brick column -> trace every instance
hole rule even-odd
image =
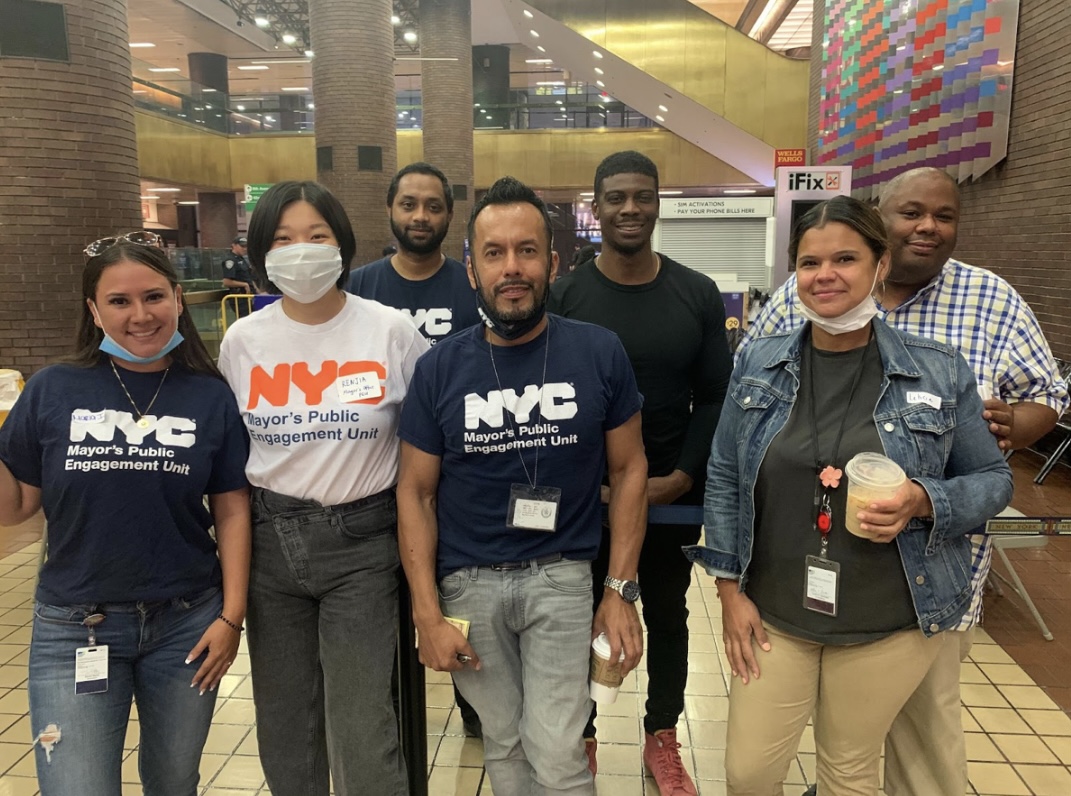
[[[73,349],[76,322],[81,302],[82,251],[87,243],[114,233],[141,229],[137,153],[125,0],[69,0],[65,1],[69,62],[0,56],[0,253],[0,367],[14,367],[28,374]]]
[[[453,224],[443,246],[445,254],[461,259],[466,226],[472,205],[474,179],[473,152],[473,78],[471,32],[471,0],[420,0],[420,49],[423,58],[457,58],[453,61],[426,60],[422,62],[423,159],[442,169],[454,187],[455,200]]]
[[[199,192],[198,197],[199,204],[197,208],[200,233],[201,245],[207,248],[222,248],[229,249],[237,232],[237,214],[236,197],[234,193],[220,192]]]
[[[393,9],[391,0],[309,0],[310,30],[314,55],[312,64],[316,117],[317,176],[341,200],[354,226],[358,244],[354,266],[380,258],[383,241],[392,237],[383,202],[397,162],[394,71],[394,34],[390,19]]]

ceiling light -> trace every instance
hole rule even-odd
[[[523,12],[524,16],[530,19],[534,18],[534,16],[531,11],[530,11],[526,9]]]
[[[264,120],[268,122],[274,122],[275,120],[273,117],[269,116],[264,116]]]
[[[195,206],[200,203],[197,201],[178,201],[177,204],[187,206]]]
[[[310,59],[314,57],[314,51],[310,49],[306,49],[304,52],[305,57]]]
[[[149,68],[148,71],[156,73],[176,73],[182,71],[177,67],[170,67],[168,68]]]
[[[150,195],[145,195],[138,197],[142,200],[158,200],[159,198],[158,196]]]
[[[310,102],[307,104],[307,108],[310,109],[314,109],[315,107],[314,103]]]
[[[150,188],[146,190],[149,192],[162,193],[166,193],[181,192],[181,188]]]
[[[297,39],[295,35],[291,33],[284,33],[282,36],[282,41],[288,45],[292,45],[296,43]]]
[[[129,45],[130,48],[152,48],[156,46],[154,43],[144,42],[131,42]]]
[[[241,111],[245,111],[246,107],[243,105],[237,105],[235,110]]]
[[[671,196],[680,195],[684,194],[682,190],[659,190],[659,196]]]
[[[605,88],[605,83],[601,80],[597,80],[595,84],[601,88]]]
[[[556,100],[556,104],[559,105],[563,105],[563,101],[561,100]]]
[[[539,52],[546,53],[546,49],[541,45],[537,45],[537,49]]]
[[[310,62],[307,58],[296,58],[284,59],[275,58],[268,60],[251,60],[250,63],[255,64],[273,65],[286,64],[305,64]]]
[[[534,30],[530,30],[530,35],[538,39],[540,34],[535,30],[533,29]]]
[[[403,39],[408,43],[412,44],[416,42],[418,38],[418,36],[416,32],[412,30],[406,30],[403,35]]]
[[[600,52],[596,50],[597,51],[593,51],[593,54],[595,58],[602,59],[604,55]]]
[[[269,67],[265,65],[250,65],[246,66],[238,66],[237,69],[241,71],[261,71],[269,69]]]
[[[727,195],[741,195],[754,194],[756,193],[756,189],[726,189],[722,192]]]
[[[663,105],[659,105],[659,110],[663,112],[663,113],[668,112],[668,108],[667,107]]]
[[[530,64],[552,64],[554,60],[547,58],[542,58],[540,59],[526,59],[525,63]]]
[[[307,87],[282,87],[280,91],[287,92],[307,92],[311,90]]]
[[[397,15],[391,15],[391,21],[392,25],[397,26],[401,24],[401,18]]]
[[[660,115],[656,115],[655,118],[658,122],[663,122],[665,121],[664,117]]]
[[[600,75],[604,75],[604,71],[600,68],[596,67],[594,70],[596,74]]]
[[[564,86],[566,82],[562,81],[537,81],[536,85],[541,86]]]
[[[933,66],[934,71],[939,71],[944,69],[944,65],[942,64],[938,64]]]
[[[202,88],[200,93],[217,93],[217,90],[213,88]]]
[[[257,13],[254,18],[255,25],[259,28],[264,29],[270,27],[271,23],[269,19],[265,15]]]
[[[405,113],[404,112],[400,112],[396,115],[399,119],[403,119],[405,115]]]

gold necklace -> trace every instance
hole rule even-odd
[[[146,408],[144,412],[140,410],[123,382],[113,361],[109,359],[109,363],[127,398],[137,414],[137,426],[144,429],[150,425],[150,421],[146,417],[150,411],[161,391],[162,387],[170,368],[165,368],[163,375],[153,397]]]

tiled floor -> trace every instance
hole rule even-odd
[[[962,672],[964,714],[973,795],[983,796],[1071,796],[1071,719],[1010,655],[983,632]],[[33,796],[37,795],[25,688],[32,587],[38,552],[36,543],[5,554],[0,539],[0,796]],[[692,649],[685,715],[678,729],[684,759],[704,796],[725,794],[723,759],[727,708],[725,665],[720,652],[720,610],[712,580],[698,573],[689,596]],[[202,794],[233,796],[267,793],[257,755],[247,657],[243,652],[221,685],[216,720],[202,760]],[[464,738],[447,677],[429,672],[427,689],[430,796],[486,796],[492,792],[481,769],[482,749],[479,741]],[[603,711],[600,728],[598,792],[604,796],[629,796],[658,793],[651,780],[643,777],[641,757],[641,712],[646,675],[641,669],[628,678],[617,703]],[[814,740],[808,729],[784,789],[785,796],[798,796],[814,775]],[[1000,615],[999,632],[1022,631],[1024,649],[1035,629],[1012,595],[989,612]],[[124,795],[141,793],[136,774],[136,720],[127,735]],[[1059,681],[1055,688],[1071,686],[1068,658],[1054,643],[1040,642],[1041,651],[1052,650],[1046,662]],[[1045,497],[1071,509],[1071,478],[1059,469],[1043,489]],[[1044,553],[1066,544],[1053,558],[1033,558],[1025,563],[1071,561],[1071,540],[1056,540]],[[1048,616],[1059,641],[1071,643],[1071,630]],[[1015,468],[1030,475],[1036,467],[1023,455]],[[1046,513],[1028,501],[1016,506],[1026,513]],[[1071,595],[1064,582],[1061,600]]]

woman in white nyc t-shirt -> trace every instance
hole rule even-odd
[[[350,222],[337,199],[315,182],[285,182],[274,185],[260,199],[250,221],[248,256],[282,294],[281,300],[236,322],[222,342],[219,365],[235,394],[252,443],[246,474],[253,488],[253,556],[247,619],[260,756],[270,789],[276,793],[328,794],[330,773],[337,796],[408,793],[390,687],[398,624],[396,507],[394,493],[398,462],[397,421],[416,360],[429,346],[404,313],[343,292],[356,246]]]

